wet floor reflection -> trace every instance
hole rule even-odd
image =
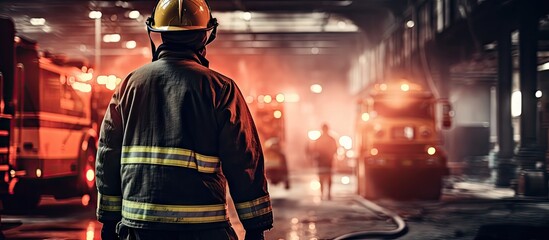
[[[320,184],[316,175],[312,172],[300,172],[291,174],[292,185],[291,189],[285,189],[283,185],[269,185],[275,219],[275,225],[273,229],[266,233],[266,238],[276,240],[310,240],[325,239],[329,236],[334,236],[334,224],[341,220],[331,215],[331,211],[344,212],[348,210],[351,215],[354,210],[337,209],[334,204],[338,198],[353,195],[354,191],[354,178],[340,175],[334,176],[332,190],[335,200],[329,201],[321,199]],[[83,206],[83,201],[88,200],[78,198],[58,201],[50,197],[44,197],[36,210],[19,213],[13,213],[3,214],[1,219],[5,222],[14,221],[23,221],[22,226],[4,231],[7,239],[72,239],[91,240],[100,239],[100,231],[102,224],[95,220],[95,211],[89,206]],[[228,214],[240,240],[244,238],[245,232],[231,203]],[[351,184],[343,184],[344,179],[348,179]]]

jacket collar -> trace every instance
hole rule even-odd
[[[160,45],[157,51],[158,53],[158,59],[170,59],[187,60],[191,60],[196,62],[206,67],[209,67],[209,62],[203,55],[196,52],[190,49],[186,48],[176,48],[163,44],[161,45]]]

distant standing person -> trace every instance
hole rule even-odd
[[[322,129],[321,136],[317,140],[312,143],[312,152],[314,155],[314,159],[317,164],[319,179],[321,186],[321,197],[323,200],[326,194],[329,201],[331,198],[331,182],[333,161],[333,157],[337,150],[337,145],[336,141],[333,137],[329,135],[329,126],[324,123],[321,128]]]

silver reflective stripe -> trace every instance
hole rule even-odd
[[[238,213],[240,219],[249,219],[261,216],[269,213],[272,212],[272,208],[270,200],[270,198],[268,195],[251,201],[239,203],[236,203],[235,206]]]
[[[210,173],[220,172],[220,163],[219,158],[212,156],[208,156],[197,153],[191,150],[180,148],[157,147],[137,146],[125,146],[122,150],[122,155],[121,164],[147,164],[169,166],[190,168],[198,170],[199,172]]]
[[[99,193],[98,196],[98,202],[99,202],[98,206],[98,210],[113,212],[120,212],[122,208],[122,197],[120,196],[110,196]]]
[[[127,219],[143,221],[167,223],[177,223],[181,224],[190,223],[210,223],[227,221],[228,219],[226,212],[226,204],[208,205],[167,205],[137,202],[127,200],[123,200],[122,207],[122,216]]]

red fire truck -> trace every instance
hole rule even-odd
[[[96,131],[92,129],[92,90],[89,82],[92,78],[92,71],[86,67],[69,66],[58,59],[45,57],[39,51],[35,42],[15,35],[15,28],[12,19],[0,18],[0,70],[1,74],[0,93],[0,195],[6,209],[32,208],[38,205],[42,195],[51,195],[58,199],[82,197],[82,204],[87,205],[95,200],[94,170],[97,136]]]
[[[280,94],[275,96],[267,95],[261,95],[256,98],[250,97],[247,100],[248,105],[253,116],[263,148],[265,159],[265,169],[267,177],[272,184],[283,183],[286,189],[290,188],[286,155],[284,151],[285,135],[285,125],[284,121],[285,117],[284,106],[284,95]]]
[[[447,161],[447,156],[442,146],[442,137],[441,130],[451,127],[452,108],[448,102],[436,98],[433,93],[417,84],[403,80],[394,82],[373,85],[359,102],[356,138],[357,137],[359,193],[366,198],[371,199],[385,198],[402,199],[437,199],[441,196],[443,177],[448,174]]]

